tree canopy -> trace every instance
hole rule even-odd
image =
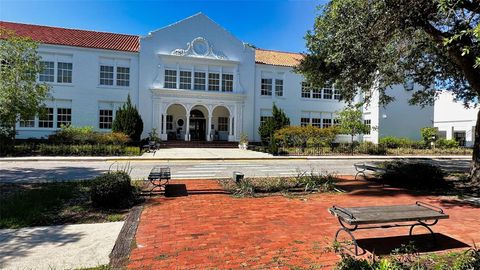
[[[344,100],[353,101],[358,92],[362,92],[367,103],[373,89],[379,91],[381,104],[385,104],[392,101],[393,97],[387,95],[386,91],[392,85],[403,84],[407,90],[413,90],[410,104],[432,105],[438,90],[447,90],[453,92],[457,100],[463,101],[466,107],[471,102],[476,104],[480,95],[480,0],[332,0],[321,8],[313,29],[306,34],[307,53],[296,70],[304,75],[313,86],[318,87],[334,84]],[[480,184],[480,110],[477,119],[473,156],[472,179]]]

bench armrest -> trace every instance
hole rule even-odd
[[[426,203],[418,201],[417,200],[416,205],[425,207],[433,210],[438,212],[442,214],[444,213],[442,208]]]
[[[349,218],[354,219],[355,219],[354,215],[351,212],[344,208],[339,207],[334,205],[333,207],[332,205],[332,209],[335,211],[337,211],[342,213],[348,216]]]

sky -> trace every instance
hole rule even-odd
[[[176,1],[158,0],[26,0],[0,0],[0,20],[6,21],[100,31],[140,35],[146,35],[151,31],[165,26],[197,13],[202,12],[222,26],[242,41],[255,45],[259,48],[295,52],[306,52],[304,37],[307,31],[312,29],[316,15],[318,15],[317,6],[325,3],[326,0],[245,0],[235,1],[203,0],[180,0]]]

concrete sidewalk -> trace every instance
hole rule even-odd
[[[109,264],[109,255],[113,248],[119,233],[123,225],[123,222],[113,222],[111,223],[83,224],[37,227],[32,227],[17,229],[8,229],[0,230],[0,269],[40,269],[74,269],[95,267],[101,265]]]
[[[243,150],[232,148],[167,148],[158,150],[154,153],[146,153],[141,156],[124,156],[118,157],[114,156],[106,157],[90,157],[58,156],[41,156],[19,157],[8,157],[0,158],[0,162],[5,161],[143,161],[179,161],[184,160],[188,161],[203,160],[286,160],[290,159],[295,160],[330,160],[343,159],[350,160],[354,159],[363,160],[367,159],[371,160],[402,159],[471,159],[471,156],[437,156],[433,155],[411,156],[387,156],[357,155],[351,156],[347,155],[325,156],[275,156],[266,153],[248,150]]]

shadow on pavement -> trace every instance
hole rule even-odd
[[[6,169],[0,169],[0,183],[35,183],[56,181],[75,180],[88,179],[99,175],[106,170],[95,169],[86,167],[72,166],[62,166],[45,169],[23,167],[17,167]]]
[[[433,241],[431,234],[423,234],[411,236],[401,236],[385,237],[361,239],[357,240],[359,246],[372,254],[379,255],[386,255],[391,254],[394,250],[399,248],[403,245],[408,245],[412,244],[419,253],[429,252],[444,251],[446,250],[471,247],[469,245],[446,235],[439,233],[435,233],[435,237],[436,241]]]

